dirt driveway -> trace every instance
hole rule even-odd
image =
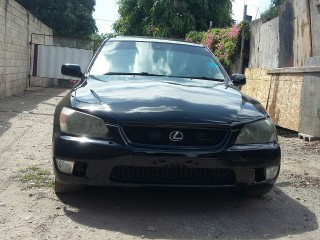
[[[56,89],[44,89],[40,90],[29,90],[26,94],[0,101],[0,239],[170,239],[320,239],[319,221],[320,215],[320,142],[308,143],[298,139],[296,134],[281,130],[280,137],[283,154],[282,171],[276,187],[271,193],[260,199],[241,197],[231,192],[213,190],[137,189],[89,188],[80,193],[70,195],[59,198],[54,194],[52,186],[51,147],[52,116],[55,106],[65,94],[66,90]]]

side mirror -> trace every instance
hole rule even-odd
[[[64,75],[74,77],[80,78],[84,75],[83,74],[81,70],[81,67],[79,65],[75,64],[65,64],[63,65],[62,65],[61,69],[61,73]]]
[[[242,86],[246,84],[246,79],[245,75],[241,74],[234,73],[236,74],[232,74],[231,79],[234,85],[237,86]]]

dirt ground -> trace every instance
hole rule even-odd
[[[281,173],[275,188],[267,195],[262,198],[251,198],[237,195],[229,191],[213,190],[169,189],[89,188],[80,193],[64,196],[59,198],[55,195],[52,187],[51,144],[52,123],[54,107],[67,92],[62,89],[31,89],[24,94],[0,101],[0,239],[165,239],[312,239],[320,239],[319,221],[320,213],[320,142],[305,142],[297,138],[297,134],[283,130],[279,131],[283,155]]]

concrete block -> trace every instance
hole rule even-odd
[[[320,137],[317,137],[306,134],[300,133],[298,133],[299,140],[300,139],[301,139],[305,141],[311,142],[313,141],[320,140]]]
[[[5,97],[5,87],[2,87],[6,85],[0,83],[0,99],[4,99]]]
[[[4,68],[6,64],[6,60],[2,58],[0,58],[0,74],[1,74],[5,71],[1,68]]]

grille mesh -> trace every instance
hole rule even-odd
[[[203,146],[201,147],[210,146],[216,146],[222,143],[226,136],[227,136],[228,130],[222,129],[214,129],[210,128],[198,129],[193,129],[177,127],[178,128],[164,127],[128,126],[123,126],[122,128],[124,133],[127,138],[132,144],[149,145],[172,146]],[[183,139],[180,141],[174,141],[170,140],[170,134],[176,131],[180,131],[183,135]]]
[[[223,186],[233,185],[235,182],[235,176],[233,171],[229,169],[196,168],[176,167],[147,167],[125,166],[118,166],[113,169],[110,180],[114,182],[125,183],[150,184],[178,185],[210,185]]]

